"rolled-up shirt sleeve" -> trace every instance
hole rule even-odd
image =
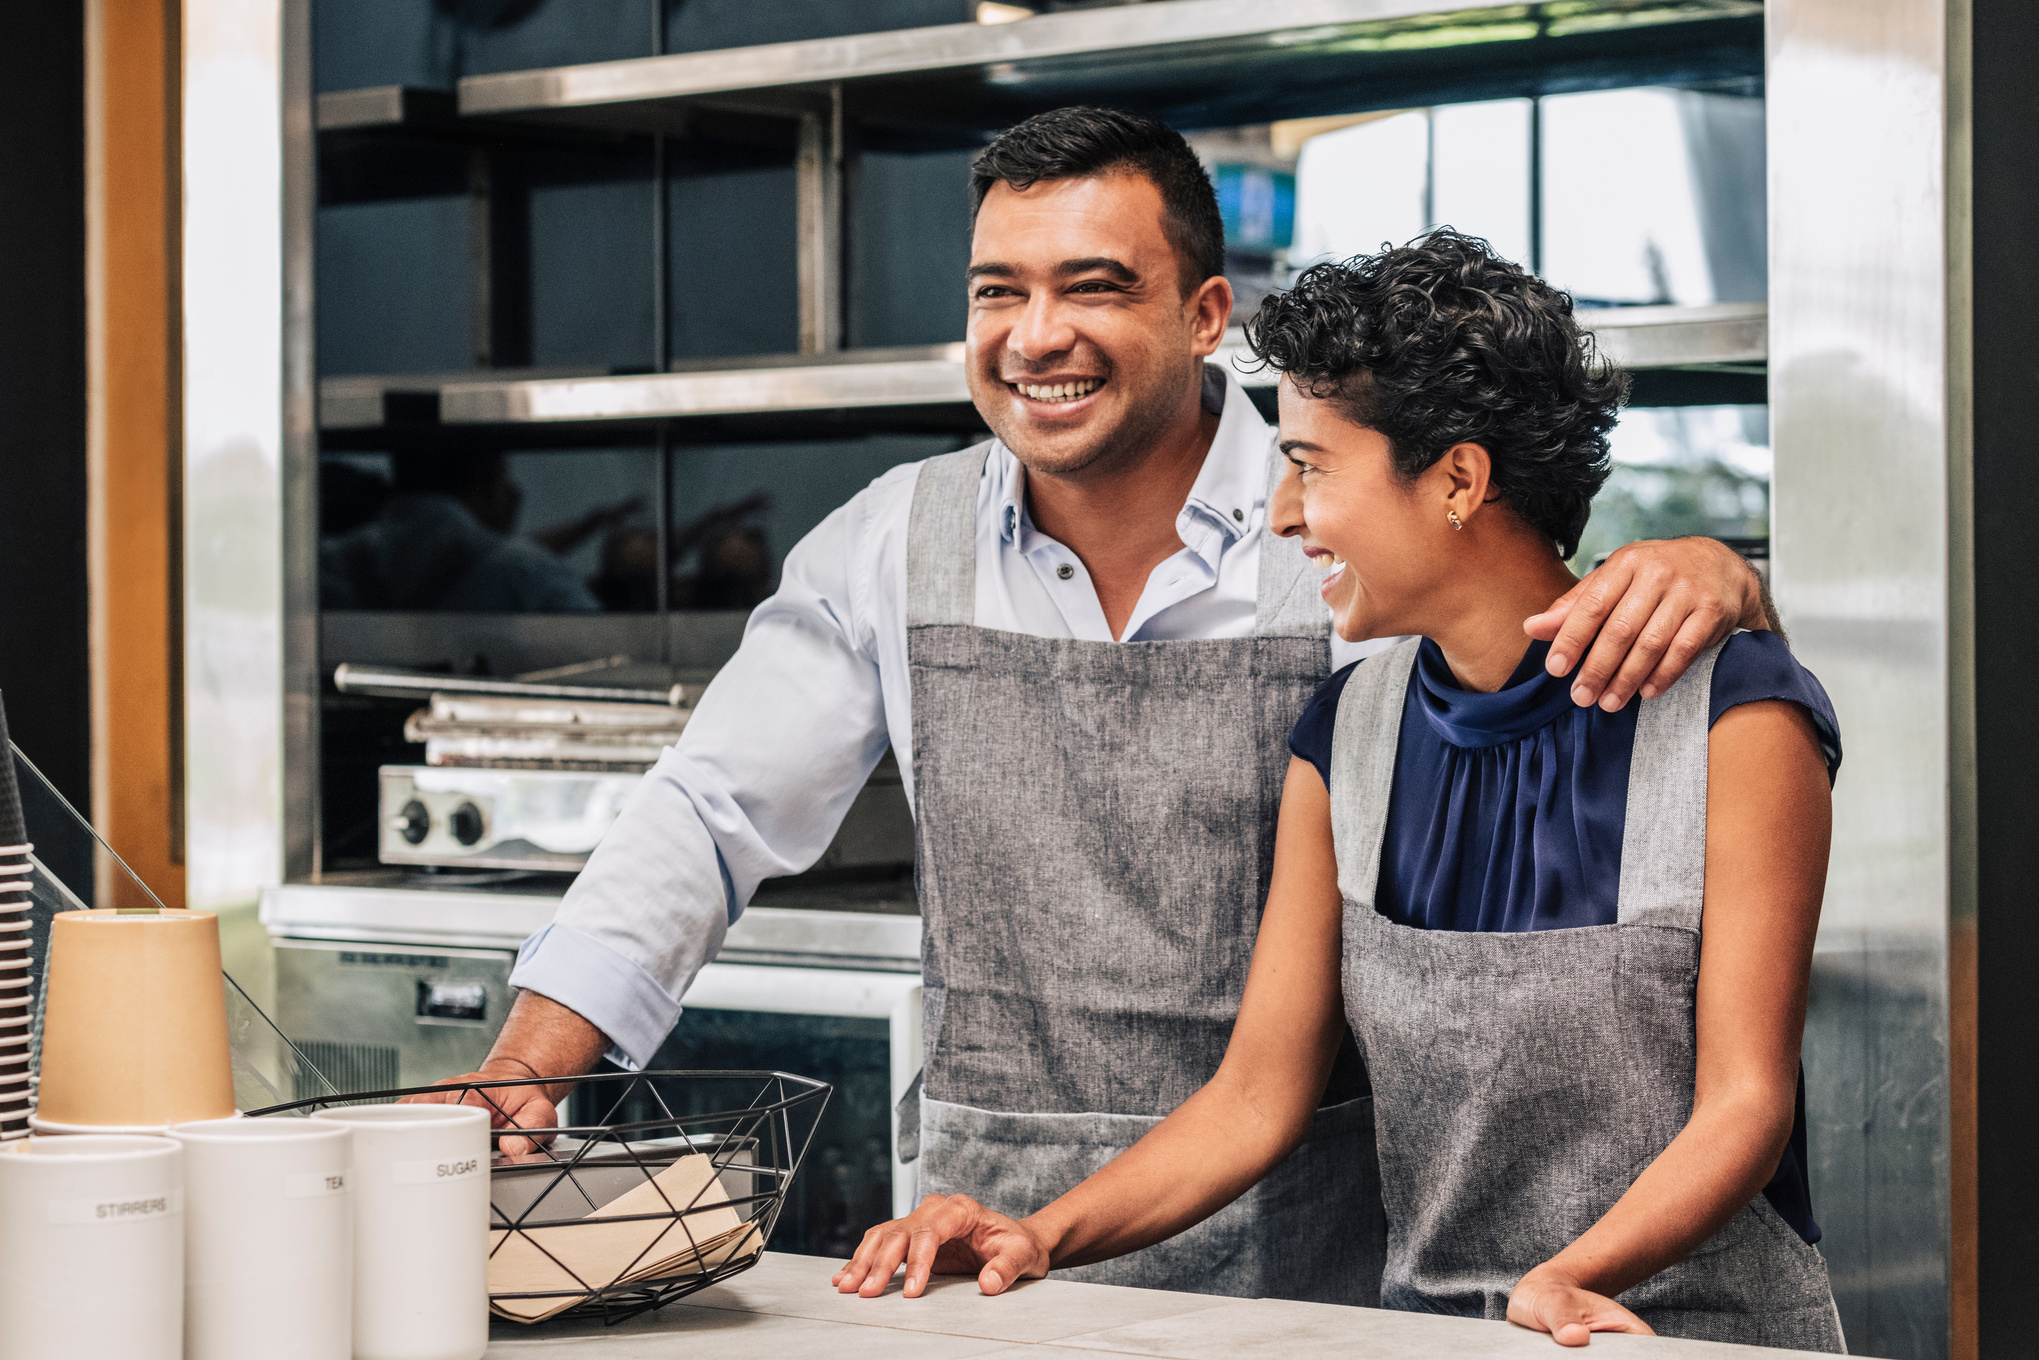
[[[869,604],[883,557],[904,555],[891,522],[910,497],[914,468],[891,472],[821,523],[788,554],[779,590],[753,612],[738,652],[716,676],[681,736],[636,789],[567,894],[553,923],[525,942],[510,982],[564,1004],[601,1029],[612,1041],[611,1059],[632,1069],[647,1064],[681,1013],[681,997],[764,878],[801,872],[820,857],[888,744],[887,708]]]

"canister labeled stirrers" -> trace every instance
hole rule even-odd
[[[178,1360],[182,1348],[183,1264],[183,1153],[177,1141],[160,1136],[88,1136],[23,1138],[0,1146],[0,1360]]]

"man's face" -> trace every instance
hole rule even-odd
[[[969,274],[968,375],[973,401],[991,429],[1032,471],[1065,477],[1137,463],[1165,430],[1194,418],[1200,393],[1202,358],[1218,347],[1231,306],[1231,290],[1222,278],[1209,279],[1183,296],[1179,258],[1164,234],[1162,194],[1144,174],[1115,174],[1038,182],[1022,191],[1000,182],[989,191],[977,216]]]

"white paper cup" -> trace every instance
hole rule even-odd
[[[353,1341],[355,1360],[480,1360],[488,1346],[487,1264],[490,1172],[488,1111],[469,1105],[369,1105],[330,1110],[319,1116],[349,1126],[353,1132],[352,1191],[355,1208]]]
[[[89,1136],[28,1139],[0,1145],[0,1360],[178,1360],[182,1347],[183,1263],[183,1151],[175,1141],[163,1137]]]
[[[183,1145],[186,1161],[184,1360],[270,1360],[285,1353],[299,1360],[348,1360],[352,1353],[353,1201],[348,1185],[352,1136],[349,1126],[321,1119],[233,1118],[175,1124],[169,1135]]]

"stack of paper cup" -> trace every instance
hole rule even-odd
[[[183,1260],[182,1149],[173,1139],[150,1136],[84,1136],[18,1139],[0,1148],[0,1360],[178,1360],[182,1347]]]
[[[48,1133],[161,1132],[173,1123],[224,1117],[234,1112],[231,1064],[216,916],[199,911],[65,911],[52,918],[35,1130]]]
[[[490,1208],[490,1141],[487,1111],[472,1105],[372,1105],[332,1109],[320,1115],[353,1130],[353,1157],[350,1179],[355,1208],[354,1360],[480,1360],[488,1345],[487,1249]]]
[[[29,1044],[34,1002],[30,961],[31,844],[0,845],[0,1140],[26,1134],[31,1098]],[[0,741],[0,761],[11,761],[11,755]]]
[[[185,1161],[185,1360],[268,1360],[285,1354],[300,1360],[350,1360],[351,1347],[353,1202],[348,1183],[352,1134],[345,1124],[319,1119],[274,1118],[200,1121],[172,1126],[171,1136],[183,1146]]]

